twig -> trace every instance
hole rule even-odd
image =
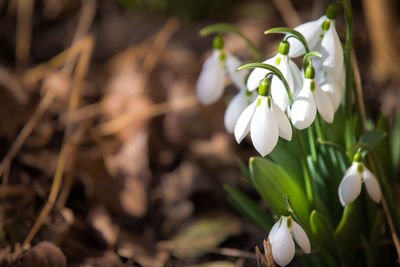
[[[26,195],[24,194],[28,193],[32,192],[32,188],[27,187],[22,185],[9,185],[5,186],[1,186],[0,189],[0,197],[11,196]]]
[[[30,50],[31,41],[32,21],[32,17],[34,0],[18,0],[17,22],[16,43],[16,57],[17,71],[21,71],[23,69],[27,66]]]
[[[273,2],[276,7],[287,25],[292,28],[300,24],[301,23],[301,19],[299,17],[290,0],[273,0]]]
[[[81,9],[81,13],[76,31],[75,32],[72,44],[76,43],[86,35],[89,29],[92,24],[93,19],[96,12],[96,5],[97,7],[96,1],[92,0],[85,0],[83,5]],[[75,65],[76,57],[70,53],[67,58],[65,63],[61,71],[65,71],[67,73],[71,73],[73,66]]]
[[[151,106],[147,109],[140,113],[134,116],[130,113],[124,114],[110,121],[104,123],[97,127],[99,131],[102,135],[109,135],[114,134],[124,129],[136,121],[164,114],[169,112],[176,111],[192,107],[198,104],[198,98],[195,96],[188,96],[190,97],[181,98],[173,101],[169,101]]]
[[[7,167],[8,169],[12,160],[16,155],[19,151],[25,142],[27,138],[31,133],[38,122],[53,100],[56,92],[52,88],[48,88],[38,107],[20,132],[9,150],[6,155],[3,159],[0,164],[0,177],[5,171]],[[8,178],[4,175],[2,183],[4,185],[8,183]]]
[[[159,58],[161,52],[164,48],[167,42],[174,32],[178,29],[179,23],[177,19],[171,17],[164,26],[158,33],[155,38],[153,42],[152,47],[147,54],[144,59],[142,66],[142,81],[143,85],[142,90],[143,92],[148,81],[149,77],[157,62]]]
[[[45,205],[41,211],[35,223],[29,232],[23,243],[24,246],[30,243],[40,228],[49,213],[55,204],[62,182],[62,178],[66,162],[71,150],[77,141],[74,142],[74,138],[72,138],[73,124],[67,121],[62,148],[57,163],[56,170],[48,199]],[[71,112],[78,107],[81,89],[83,84],[83,80],[86,75],[94,44],[94,39],[91,37],[85,48],[80,55],[74,75],[72,91],[69,104],[68,112]]]

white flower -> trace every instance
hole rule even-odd
[[[343,51],[339,37],[336,31],[334,19],[330,19],[325,15],[316,20],[302,24],[294,28],[295,30],[299,32],[304,36],[311,51],[319,51],[322,55],[322,59],[314,59],[313,63],[317,71],[322,67],[336,79],[340,76],[340,73],[343,69]],[[288,40],[291,48],[289,52],[289,57],[297,57],[305,53],[305,50],[300,41],[294,38],[289,38]]]
[[[329,97],[332,103],[334,111],[336,111],[341,103],[343,103],[344,99],[345,91],[345,75],[344,70],[339,74],[339,78],[335,79],[331,74],[323,69],[318,72],[317,73],[315,79],[318,84],[323,91],[328,94]]]
[[[298,223],[297,223],[289,216],[281,216],[280,220],[275,223],[272,228],[270,232],[268,237],[270,241],[272,250],[272,254],[275,261],[278,265],[282,266],[286,266],[293,258],[295,254],[295,247],[293,237],[296,242],[303,250],[307,255],[311,250],[311,245],[306,233],[305,232]]]
[[[245,85],[244,80],[246,75],[246,71],[236,71],[237,67],[242,63],[237,58],[221,49],[215,49],[211,55],[205,62],[202,69],[196,84],[196,88],[197,94],[201,103],[205,105],[209,105],[214,103],[222,96],[224,89],[225,79],[225,75],[228,74],[231,78],[232,81],[238,88],[243,89]]]
[[[301,74],[298,68],[294,62],[290,59],[287,53],[290,51],[288,42],[282,41],[279,46],[279,52],[273,57],[264,61],[263,63],[271,65],[277,67],[281,72],[283,76],[286,80],[292,93],[301,88],[302,84]],[[288,95],[283,83],[279,79],[278,77],[274,76],[272,79],[271,91],[271,95],[275,103],[285,112],[287,108],[289,103]],[[250,74],[247,83],[247,87],[249,91],[255,90],[258,86],[260,81],[265,78],[267,74],[271,73],[269,70],[261,68],[255,68]]]
[[[226,129],[229,133],[233,133],[237,122],[239,117],[241,114],[249,104],[249,100],[252,101],[251,97],[247,96],[245,90],[242,90],[234,96],[228,105],[224,116],[224,124]]]
[[[323,119],[329,123],[333,122],[334,114],[334,110],[333,106],[329,97],[318,85],[313,78],[314,74],[314,71],[311,65],[308,65],[305,76],[309,78],[304,78],[303,87],[297,95],[296,94],[295,100],[291,108],[291,119],[292,123],[297,129],[301,130],[306,128],[310,126],[313,122],[315,118],[317,109]],[[312,68],[312,74],[310,77],[307,73],[308,70],[309,72],[309,68]]]
[[[287,117],[279,107],[272,101],[270,97],[259,95],[256,100],[245,109],[240,116],[237,122],[234,130],[234,134],[237,142],[240,143],[249,132],[254,146],[259,153],[264,156],[271,152],[277,143],[279,136],[290,141],[292,136],[292,129]]]
[[[339,186],[339,190],[338,190],[340,202],[344,206],[352,202],[357,198],[361,191],[362,182],[364,182],[368,193],[372,200],[377,203],[380,202],[382,194],[380,186],[376,178],[372,172],[366,168],[362,162],[353,161],[352,165],[346,172]]]

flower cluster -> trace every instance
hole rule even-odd
[[[324,120],[329,123],[333,122],[335,112],[339,106],[344,94],[344,84],[340,81],[344,80],[343,54],[341,44],[335,28],[335,20],[337,13],[328,9],[327,15],[317,20],[303,24],[294,29],[302,33],[309,47],[314,50],[320,52],[321,58],[309,60],[304,71],[300,71],[298,67],[290,58],[300,56],[305,53],[304,44],[289,34],[280,42],[277,54],[262,62],[278,69],[286,83],[272,71],[262,68],[255,68],[250,74],[246,82],[246,72],[235,70],[241,64],[238,59],[223,50],[223,40],[219,35],[214,41],[214,52],[205,63],[197,83],[197,91],[200,101],[204,104],[213,104],[223,93],[225,76],[227,72],[233,82],[240,90],[228,106],[224,120],[227,131],[233,132],[238,143],[242,141],[249,132],[254,147],[263,157],[272,151],[278,142],[279,136],[290,141],[292,136],[292,128],[289,120],[296,129],[302,130],[308,127],[314,122],[317,111]],[[258,96],[254,98],[250,94],[258,88]]]

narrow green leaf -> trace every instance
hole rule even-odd
[[[378,129],[374,129],[363,133],[361,137],[360,138],[360,142],[366,143],[370,145],[371,147],[375,147],[385,136],[387,134],[383,131]]]
[[[205,36],[211,34],[227,32],[235,33],[236,34],[245,40],[250,48],[252,53],[255,60],[260,61],[261,57],[256,47],[238,28],[233,25],[226,23],[219,23],[217,24],[213,24],[206,27],[201,30],[200,33],[201,36]]]
[[[394,170],[397,171],[398,169],[399,164],[400,160],[400,111],[398,111],[395,116],[395,117],[390,138],[391,139],[390,141],[392,149],[392,162]]]
[[[308,224],[309,212],[310,210],[308,200],[304,193],[304,188],[295,183],[283,168],[280,166],[267,159],[259,157],[251,158],[249,164],[253,182],[257,190],[269,206],[271,210],[275,215],[279,216],[285,212],[286,208],[283,202],[282,196],[287,194],[292,202],[293,208],[296,213],[302,221]]]
[[[274,223],[271,216],[268,216],[267,212],[263,210],[253,201],[249,198],[243,193],[233,188],[228,185],[224,185],[224,189],[229,195],[230,200],[236,209],[244,215],[254,222],[260,227],[267,231],[269,231]]]
[[[327,220],[322,214],[317,212],[318,211],[313,210],[309,218],[311,231],[313,235],[315,240],[327,251],[334,257],[339,257],[339,249],[337,241],[333,231],[332,227]]]

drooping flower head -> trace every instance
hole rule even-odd
[[[322,90],[329,94],[334,110],[336,111],[340,104],[344,96],[344,80],[345,76],[343,60],[343,51],[341,43],[335,27],[335,20],[338,14],[338,6],[336,2],[327,8],[326,14],[317,20],[305,23],[295,27],[295,30],[301,33],[305,38],[311,51],[317,51],[321,53],[323,57],[313,59],[313,65],[316,70],[317,76],[316,80]],[[288,38],[291,48],[289,52],[289,57],[297,57],[302,55],[306,52],[302,43],[298,40],[294,38]]]
[[[304,79],[303,86],[299,93],[295,96],[295,100],[292,106],[291,111],[291,120],[293,124],[297,129],[301,130],[306,128],[310,126],[313,122],[315,118],[317,109],[323,119],[329,123],[333,122],[334,115],[334,111],[333,106],[329,97],[318,85],[315,81],[315,71],[311,63],[306,68]]]
[[[231,100],[228,105],[224,115],[224,124],[227,131],[227,132],[232,133],[234,132],[235,126],[241,114],[252,101],[254,101],[255,94],[253,92],[246,90],[240,90]]]
[[[243,90],[245,86],[244,81],[247,74],[246,71],[237,71],[237,67],[241,65],[241,61],[223,49],[224,47],[224,42],[222,36],[218,35],[214,40],[213,45],[214,49],[211,55],[205,62],[202,69],[196,84],[196,91],[201,103],[205,105],[209,105],[215,103],[222,95],[224,91],[226,74],[228,74],[235,86]]]
[[[271,245],[272,253],[273,257],[277,264],[281,266],[285,266],[290,263],[293,258],[295,254],[295,247],[293,237],[296,242],[302,249],[306,254],[310,253],[311,249],[311,245],[306,233],[298,223],[293,220],[290,216],[281,216],[279,220],[274,224],[270,232],[268,237],[270,241]]]
[[[270,78],[265,78],[260,81],[259,90],[259,95],[254,102],[253,102],[243,111],[238,120],[235,127],[234,132],[236,140],[239,144],[244,139],[249,132],[251,137],[252,142],[257,151],[263,156],[265,156],[273,150],[277,143],[279,136],[290,141],[292,136],[292,130],[288,119],[282,110],[274,102],[269,95],[271,84]]]
[[[277,54],[273,57],[264,61],[263,63],[271,65],[277,67],[281,72],[283,76],[286,80],[292,93],[295,93],[296,90],[301,88],[302,84],[301,74],[298,68],[294,62],[290,59],[288,55],[290,50],[290,46],[288,42],[284,40],[280,42]],[[274,76],[272,79],[271,90],[271,94],[272,98],[277,105],[282,109],[280,110],[286,111],[289,103],[289,98],[283,83],[278,77]],[[247,86],[250,91],[257,89],[259,83],[264,77],[270,73],[270,71],[262,68],[256,68],[251,72],[247,82]]]
[[[361,192],[362,182],[364,182],[367,190],[368,194],[374,202],[379,203],[381,199],[382,195],[381,189],[378,181],[375,176],[362,162],[362,158],[359,150],[354,157],[353,162],[349,169],[346,172],[339,186],[339,198],[342,205],[345,206],[355,200]]]

